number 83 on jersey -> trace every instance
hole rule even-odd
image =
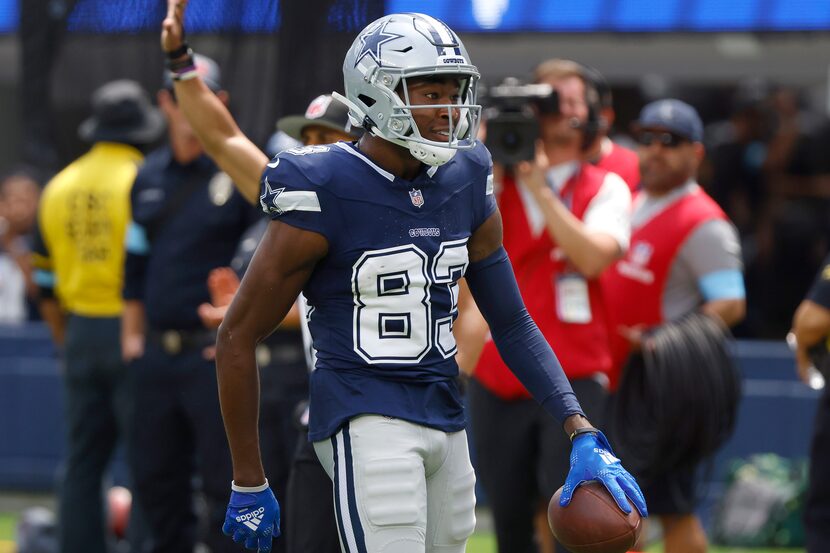
[[[442,242],[432,260],[422,249],[413,244],[365,252],[352,267],[352,287],[354,298],[354,351],[369,364],[388,363],[408,364],[420,362],[434,346],[445,360],[458,350],[452,332],[453,317],[457,313],[458,293],[458,281],[464,274],[468,265],[467,238],[461,240]],[[433,289],[446,285],[450,301],[433,301]]]

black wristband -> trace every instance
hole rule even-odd
[[[166,56],[168,60],[172,61],[187,54],[192,56],[192,52],[189,46],[186,42],[182,42],[181,46],[174,50],[169,52],[165,52]]]
[[[195,66],[195,62],[192,53],[186,57],[182,58],[178,60],[167,60],[166,64],[168,69],[173,72],[177,72],[183,69]]]
[[[578,436],[582,434],[590,433],[595,435],[601,432],[597,428],[591,427],[585,427],[583,428],[579,428],[574,431],[570,434],[570,441],[572,442]]]

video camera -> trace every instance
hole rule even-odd
[[[559,98],[556,90],[546,84],[520,84],[519,79],[507,78],[502,84],[490,88],[487,92],[487,107],[484,117],[487,125],[486,144],[494,161],[507,165],[512,165],[522,161],[534,159],[537,140],[539,136],[539,127],[538,116],[544,114],[559,114]]]

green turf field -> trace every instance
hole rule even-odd
[[[489,534],[475,534],[469,541],[467,549],[467,553],[496,553],[496,548],[493,536]],[[783,549],[779,548],[771,549],[744,549],[728,548],[710,547],[710,553],[803,553],[802,549]],[[658,544],[647,549],[648,553],[662,553],[662,547]]]
[[[16,518],[15,516],[7,513],[0,513],[0,553],[12,553],[15,549],[13,545],[14,529]]]
[[[476,534],[470,539],[467,549],[467,553],[496,553],[496,549],[495,542],[492,535]],[[800,549],[782,549],[778,548],[772,549],[744,549],[728,548],[710,547],[709,553],[805,553]],[[662,547],[658,544],[647,549],[648,553],[662,553]]]
[[[14,529],[16,518],[13,514],[4,513],[0,513],[0,553],[12,553],[15,549],[13,545]],[[477,533],[470,540],[467,549],[467,553],[496,553],[495,541],[491,534]],[[803,553],[803,550],[795,549],[741,549],[723,548],[711,547],[709,553]],[[658,553],[663,550],[658,544],[648,549],[648,553]]]
[[[0,540],[11,540],[13,536],[14,532],[14,525],[16,520],[16,516],[6,513],[0,513]]]

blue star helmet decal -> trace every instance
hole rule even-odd
[[[362,46],[360,52],[356,55],[355,68],[366,55],[370,55],[379,66],[382,66],[381,59],[381,48],[384,44],[405,37],[402,35],[383,31],[389,22],[387,21],[376,26],[370,29],[363,35],[359,37]]]
[[[277,200],[280,195],[285,189],[285,187],[274,189],[272,189],[268,180],[267,175],[264,182],[264,191],[260,198],[260,204],[264,212],[280,215],[284,212],[277,204]]]

